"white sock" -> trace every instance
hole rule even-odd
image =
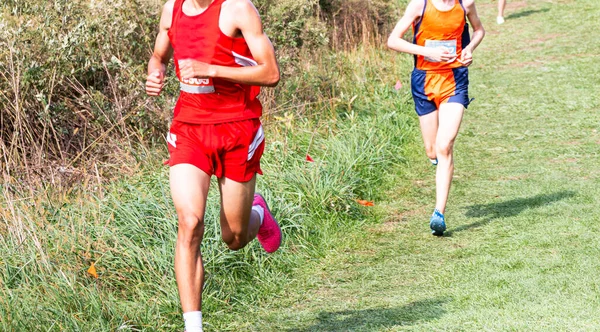
[[[186,332],[203,332],[202,323],[202,315],[201,311],[192,311],[194,312],[189,312],[183,313],[183,315],[185,327]]]
[[[430,161],[433,165],[437,165],[438,163],[437,157],[436,159],[430,159]]]
[[[264,210],[262,206],[258,205],[254,205],[253,207],[252,205],[252,210],[257,212],[259,214],[260,224],[261,225],[262,225],[264,217]]]

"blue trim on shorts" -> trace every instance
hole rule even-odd
[[[424,0],[424,3],[422,12],[420,18],[415,22],[413,22],[413,44],[417,45],[417,35],[420,29],[421,24],[423,20],[426,9],[427,4],[427,0]],[[415,53],[414,58],[414,64],[416,67],[417,63],[417,56]]]
[[[460,67],[452,69],[454,76],[455,84],[456,84],[454,96],[451,96],[448,100],[448,102],[453,102],[461,104],[467,109],[470,103],[468,95],[469,78],[468,77],[468,67]]]
[[[415,110],[418,116],[423,116],[431,113],[437,110],[437,106],[435,102],[429,99],[425,92],[425,87],[427,71],[418,69],[415,68],[412,72],[411,77],[411,90],[415,106]],[[462,104],[467,109],[471,101],[468,96],[468,87],[469,83],[467,67],[458,67],[451,70],[453,74],[455,82],[455,91],[453,96],[449,97],[448,102],[453,102]]]
[[[429,100],[427,95],[425,93],[426,71],[415,68],[412,72],[411,77],[411,90],[413,98],[415,105],[415,109],[416,113],[420,116],[426,115],[433,112],[437,110],[437,106],[433,101]]]

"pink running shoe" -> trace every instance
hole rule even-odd
[[[254,197],[253,206],[257,205],[261,206],[264,210],[264,217],[263,222],[258,231],[257,238],[262,247],[269,253],[273,253],[280,247],[282,239],[282,235],[281,230],[277,222],[274,218],[264,198],[261,194],[255,193]]]

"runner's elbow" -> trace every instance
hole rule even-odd
[[[387,47],[390,49],[394,49],[394,43],[393,38],[394,37],[390,36],[387,41]]]
[[[484,25],[480,25],[477,29],[474,30],[474,34],[479,34],[481,37],[482,38],[485,36],[486,32],[483,26]]]
[[[402,52],[402,47],[401,43],[398,42],[398,38],[392,35],[388,38],[387,43],[387,47],[392,50]]]
[[[272,87],[273,87],[277,86],[280,80],[280,73],[278,69],[274,70],[268,74],[266,79],[265,86]]]

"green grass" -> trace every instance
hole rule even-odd
[[[232,252],[221,242],[218,221],[218,190],[213,185],[206,214],[207,226],[202,248],[207,272],[203,308],[207,330],[235,330],[241,326],[234,318],[284,290],[294,279],[294,270],[324,256],[338,244],[346,245],[350,240],[345,234],[357,234],[364,226],[376,223],[379,217],[356,203],[356,199],[381,200],[394,185],[395,169],[406,162],[406,147],[418,135],[411,123],[412,112],[407,91],[399,93],[393,89],[393,82],[380,73],[381,58],[389,56],[385,51],[362,51],[358,54],[323,56],[323,65],[331,65],[326,77],[319,65],[311,68],[298,81],[302,84],[318,84],[336,91],[323,91],[324,96],[331,94],[336,98],[320,97],[299,116],[301,109],[274,116],[268,125],[269,140],[263,161],[264,176],[259,179],[258,189],[265,195],[282,225],[285,237],[282,249],[276,255],[266,255],[256,241],[240,252]],[[7,186],[2,188],[0,236],[0,330],[98,331],[123,330],[182,330],[182,321],[173,269],[173,256],[177,225],[168,187],[167,171],[161,162],[167,155],[163,150],[146,154],[144,165],[136,176],[85,187],[87,191],[68,193],[57,198],[52,188],[29,195],[16,194]],[[98,273],[97,280],[86,272],[93,261]],[[307,152],[315,159],[314,163],[305,162]],[[390,62],[390,76],[396,70]]]
[[[471,95],[477,98],[466,115],[456,147],[456,172],[447,215],[450,229],[446,237],[436,238],[429,235],[427,223],[434,201],[434,172],[420,148],[409,148],[408,165],[402,165],[387,198],[377,202],[377,215],[386,216],[378,225],[365,227],[348,245],[339,247],[295,274],[298,281],[286,288],[284,294],[257,306],[239,317],[240,325],[254,331],[585,331],[600,330],[600,288],[597,233],[599,229],[598,146],[600,139],[597,116],[600,103],[594,90],[600,83],[599,55],[600,41],[591,34],[600,18],[600,3],[591,0],[579,1],[543,1],[509,2],[506,24],[495,25],[495,2],[478,1],[480,15],[488,32],[486,39],[476,53],[471,73]]]
[[[593,89],[600,84],[597,52],[600,42],[592,33],[600,17],[600,5],[595,0],[565,1],[509,2],[506,24],[495,26],[495,2],[477,2],[488,35],[476,53],[471,73],[471,95],[477,98],[467,113],[456,147],[456,173],[448,210],[449,233],[441,239],[430,236],[427,223],[434,201],[434,170],[423,153],[408,89],[411,58],[386,51],[361,49],[345,54],[323,55],[321,66],[308,66],[301,77],[287,78],[288,93],[314,91],[314,101],[307,105],[282,105],[268,125],[269,140],[258,187],[265,194],[283,226],[285,237],[282,250],[274,255],[264,255],[256,242],[240,252],[231,252],[221,243],[217,225],[217,192],[213,186],[207,213],[207,232],[203,248],[207,269],[204,315],[206,331],[449,331],[600,330],[597,232],[600,225],[597,155],[599,140],[597,115],[600,103]],[[0,330],[99,331],[181,331],[182,322],[172,265],[176,219],[169,196],[166,169],[157,167],[165,156],[164,152],[149,154],[138,176],[100,185],[92,191],[48,199],[44,191],[18,196],[2,185],[0,236]],[[374,200],[375,208],[358,207],[354,199]],[[92,278],[85,270],[95,261],[100,278]],[[401,91],[392,89],[397,78],[405,84]],[[317,161],[305,162],[307,152]]]

